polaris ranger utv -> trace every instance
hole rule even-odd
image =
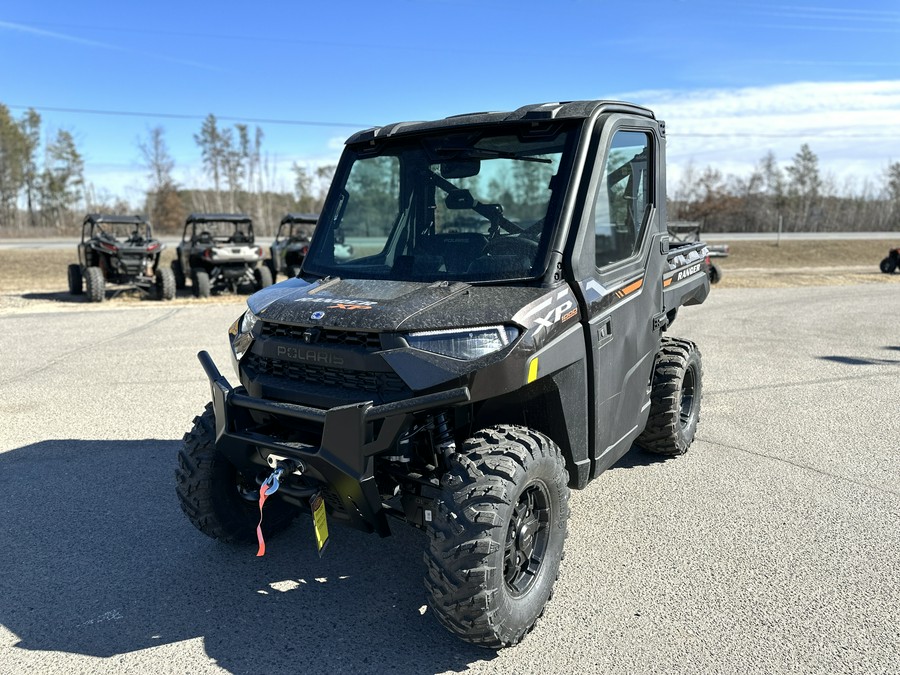
[[[239,386],[233,388],[204,351],[198,356],[211,384],[212,400],[185,436],[176,471],[178,498],[186,516],[201,532],[226,542],[259,541],[285,528],[299,511],[312,512],[318,548],[325,546],[329,520],[388,536],[391,518],[427,531],[425,588],[435,616],[449,631],[473,643],[495,648],[517,644],[541,616],[557,576],[567,530],[569,490],[583,488],[636,444],[654,453],[677,456],[689,449],[698,423],[702,388],[700,353],[692,342],[666,335],[680,306],[701,303],[710,291],[703,242],[671,247],[666,225],[664,125],[647,109],[620,102],[586,101],[530,105],[508,113],[477,113],[435,121],[394,124],[357,133],[348,140],[300,275],[255,294],[228,333]],[[356,241],[351,258],[337,258],[334,243],[345,235]]]
[[[289,277],[294,277],[298,275],[303,261],[309,249],[309,243],[318,219],[317,214],[306,214],[288,213],[282,219],[270,249],[271,257],[266,263],[270,269],[274,281],[279,274]]]
[[[89,302],[102,302],[105,298],[107,285],[114,286],[117,294],[127,290],[137,290],[146,295],[152,295],[162,300],[172,300],[175,295],[175,279],[170,269],[159,266],[160,255],[166,246],[153,237],[151,225],[140,216],[88,214],[83,221],[81,240],[77,247],[79,262],[67,266],[69,293],[77,296],[86,293]]]
[[[239,214],[191,214],[187,218],[182,239],[176,250],[176,259],[171,264],[178,289],[183,289],[190,277],[194,296],[204,298],[209,296],[213,290],[229,289],[236,294],[241,286],[246,285],[258,290],[270,286],[273,282],[270,267],[261,264],[263,249],[255,243],[252,219],[248,216]]]

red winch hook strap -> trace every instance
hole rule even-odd
[[[266,551],[265,542],[262,530],[263,512],[263,508],[267,497],[276,492],[280,486],[279,480],[283,472],[283,468],[279,467],[266,479],[260,487],[259,494],[259,503],[260,519],[256,530],[259,547],[257,553],[257,557],[264,556]]]

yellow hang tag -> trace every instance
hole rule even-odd
[[[328,529],[326,515],[325,503],[320,491],[310,498],[310,502],[318,552],[321,558],[324,549],[328,542]]]

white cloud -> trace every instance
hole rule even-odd
[[[888,163],[900,159],[900,81],[871,82],[852,82],[800,83],[733,89],[711,89],[683,92],[667,90],[641,91],[623,94],[621,98],[638,102],[654,110],[658,118],[666,120],[670,192],[690,162],[699,167],[712,166],[726,174],[746,175],[769,150],[781,164],[788,164],[804,142],[819,156],[821,170],[842,186],[854,178],[860,186],[866,179],[877,182]]]
[[[822,173],[833,178],[839,189],[879,183],[888,163],[900,160],[900,80],[871,82],[801,83],[731,89],[708,89],[688,91],[655,90],[624,93],[618,97],[650,107],[667,125],[668,183],[671,194],[690,162],[699,170],[710,165],[725,174],[748,175],[767,152],[772,151],[781,165],[788,164],[804,142],[818,155]],[[334,136],[314,154],[299,149],[270,156],[274,189],[292,190],[293,181],[291,166],[295,161],[313,171],[317,166],[336,163],[346,137]],[[146,184],[145,171],[136,166],[92,165],[89,161],[86,169],[87,179],[96,185],[132,201],[142,198],[141,186]],[[184,185],[209,187],[198,159],[194,164],[178,161],[175,178]]]

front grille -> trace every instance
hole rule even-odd
[[[385,398],[395,398],[399,395],[408,395],[410,391],[401,378],[393,372],[357,371],[269,358],[251,354],[246,361],[249,368],[260,374],[284,378],[295,381],[349,390],[362,391],[378,394]]]
[[[303,334],[307,331],[311,331],[312,343],[319,345],[336,345],[363,348],[367,351],[373,352],[382,349],[378,333],[358,331],[349,331],[330,329],[313,328],[268,322],[263,322],[262,327],[262,336],[281,337],[287,337],[306,342]]]

